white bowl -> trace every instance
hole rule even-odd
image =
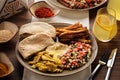
[[[5,74],[0,76],[1,77],[7,76],[8,75],[14,71],[14,67],[12,63],[9,59],[5,53],[1,52],[0,53],[0,62],[5,64],[8,68],[8,73]]]
[[[18,31],[18,29],[17,25],[14,24],[14,23],[6,21],[5,21],[1,23],[0,26],[0,30],[7,30],[11,31],[12,35],[7,41],[4,41],[0,42],[0,43],[4,43],[9,41],[15,36]]]
[[[38,19],[42,21],[44,21],[49,20],[57,15],[60,11],[59,9],[52,6],[46,2],[44,1],[41,1],[34,3],[30,6],[29,10],[32,15],[33,16]],[[52,17],[44,18],[40,18],[35,15],[35,10],[39,8],[42,8],[40,7],[45,7],[49,8],[53,11],[54,15]]]

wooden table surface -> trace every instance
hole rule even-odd
[[[114,64],[114,68],[113,66],[112,71],[110,77],[110,79],[108,80],[120,80],[120,53],[119,55],[120,51],[120,21],[118,21],[118,32],[114,39],[109,42],[105,43],[98,41],[97,40],[98,46],[98,54],[95,60],[92,65],[92,69],[94,69],[98,63],[99,58],[105,53],[110,53],[113,48],[118,48],[118,53],[116,57],[115,63]],[[11,60],[13,64],[15,69],[13,73],[5,77],[1,78],[0,79],[1,80],[22,80],[23,72],[23,67],[18,61],[15,54],[15,49],[16,43],[18,39],[18,33],[11,41],[3,44],[0,44],[0,52],[5,52],[8,56],[10,60]],[[18,25],[19,29],[20,27],[20,26],[26,23],[31,22],[31,16],[29,12],[27,11],[25,11],[23,12],[11,17],[12,18],[7,19],[7,21],[10,21]],[[93,80],[104,80],[107,70],[107,68],[108,67],[104,66],[100,68],[96,75],[95,75]],[[90,10],[89,12],[90,16],[89,14],[90,24],[90,30],[92,30],[93,23],[96,15],[97,10],[102,7],[106,6],[107,3],[105,4],[100,7]],[[33,0],[28,0],[30,5],[33,3]]]

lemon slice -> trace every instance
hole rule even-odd
[[[110,19],[107,15],[101,15],[97,16],[97,17],[96,21],[98,25],[102,28],[107,31],[109,31],[113,28],[111,26],[113,25],[111,20]]]

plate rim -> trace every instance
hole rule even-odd
[[[63,9],[66,9],[66,10],[79,10],[79,11],[86,11],[86,10],[90,10],[98,7],[104,4],[104,3],[106,3],[108,0],[105,0],[101,3],[99,5],[93,7],[90,7],[90,8],[85,8],[85,9],[71,9],[71,8],[69,8],[59,3],[59,2],[57,2],[57,0],[47,0],[47,2],[51,3],[53,5]],[[55,4],[54,2],[56,2]],[[57,3],[57,4],[56,3]]]

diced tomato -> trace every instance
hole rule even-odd
[[[74,48],[73,51],[78,51],[78,48]]]
[[[69,53],[65,53],[65,56],[68,57],[71,55]]]
[[[86,0],[86,1],[89,5],[91,2],[91,0]]]
[[[81,48],[79,47],[76,49],[81,50]]]
[[[70,49],[66,52],[68,53],[72,52],[72,49]]]

